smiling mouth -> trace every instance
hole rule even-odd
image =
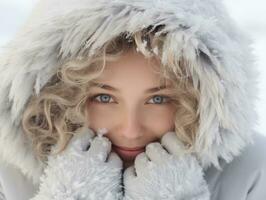
[[[133,147],[133,148],[118,146],[113,144],[113,147],[127,151],[138,151],[146,148],[144,147],[146,146],[137,147]]]
[[[125,147],[121,148],[117,146],[113,145],[112,149],[120,156],[123,161],[133,161],[137,155],[143,152],[145,152],[145,147],[139,148],[129,148],[125,149],[123,148]]]

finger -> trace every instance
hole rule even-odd
[[[67,149],[73,149],[73,148],[79,151],[86,151],[90,145],[91,142],[93,137],[95,136],[95,133],[90,129],[86,127],[84,127],[72,137],[68,145]]]
[[[185,150],[185,146],[184,145],[177,137],[175,132],[167,132],[161,139],[161,144],[162,144],[164,148],[166,148],[169,153],[173,155],[179,156],[182,155]]]
[[[88,155],[93,158],[100,161],[104,162],[108,159],[107,158],[111,151],[111,143],[108,138],[101,136],[96,136],[91,143],[91,145],[88,151]]]
[[[122,170],[123,165],[123,161],[121,159],[115,152],[111,152],[107,161],[109,163],[113,166],[120,169],[121,168]]]
[[[132,167],[129,167],[124,171],[123,176],[123,181],[125,186],[129,188],[131,188],[131,185],[135,187],[136,186],[132,185],[134,180],[136,179],[136,175],[134,166],[130,166]]]
[[[159,142],[155,142],[148,144],[146,147],[146,153],[148,157],[152,162],[160,164],[163,161],[169,156],[168,152],[165,150]]]
[[[144,174],[147,169],[147,168],[150,164],[151,161],[148,158],[146,154],[147,153],[142,152],[144,153],[141,153],[138,155],[137,156],[135,159],[134,165],[135,167],[136,175],[138,176],[142,176],[142,174]]]

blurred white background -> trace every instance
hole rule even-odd
[[[259,98],[257,102],[256,108],[258,112],[259,116],[259,123],[256,129],[263,134],[266,135],[266,54],[266,1],[262,0],[224,0],[231,16],[238,22],[243,29],[247,31],[254,40],[255,41],[254,46],[255,52],[257,56],[257,62],[260,72],[260,82],[259,86],[260,92]],[[0,0],[0,46],[1,46],[10,40],[14,35],[19,27],[23,24],[37,0]]]

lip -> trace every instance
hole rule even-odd
[[[145,152],[145,147],[129,148],[122,147],[122,148],[118,146],[114,145],[113,146],[113,150],[125,161],[130,161],[134,160],[137,155],[143,152]]]
[[[138,151],[146,148],[145,147],[145,146],[131,148],[127,147],[124,147],[116,145],[113,144],[114,147],[122,150],[129,151]]]

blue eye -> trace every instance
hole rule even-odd
[[[111,98],[111,96],[107,94],[98,94],[96,95],[95,95],[90,98],[93,101],[97,101],[95,102],[106,104],[111,103],[113,102],[109,102]],[[167,96],[161,95],[156,95],[152,97],[151,100],[153,100],[154,103],[150,103],[153,104],[164,104],[168,103],[168,100],[171,99]]]
[[[108,103],[108,101],[109,101],[111,96],[107,94],[100,94],[96,95],[92,97],[93,101],[95,100],[93,99],[97,99],[98,98],[98,99],[97,102],[102,103]],[[101,97],[99,98],[97,97]]]
[[[156,95],[151,98],[154,100],[155,104],[163,104],[168,102],[167,99],[168,101],[169,97],[161,95]]]

